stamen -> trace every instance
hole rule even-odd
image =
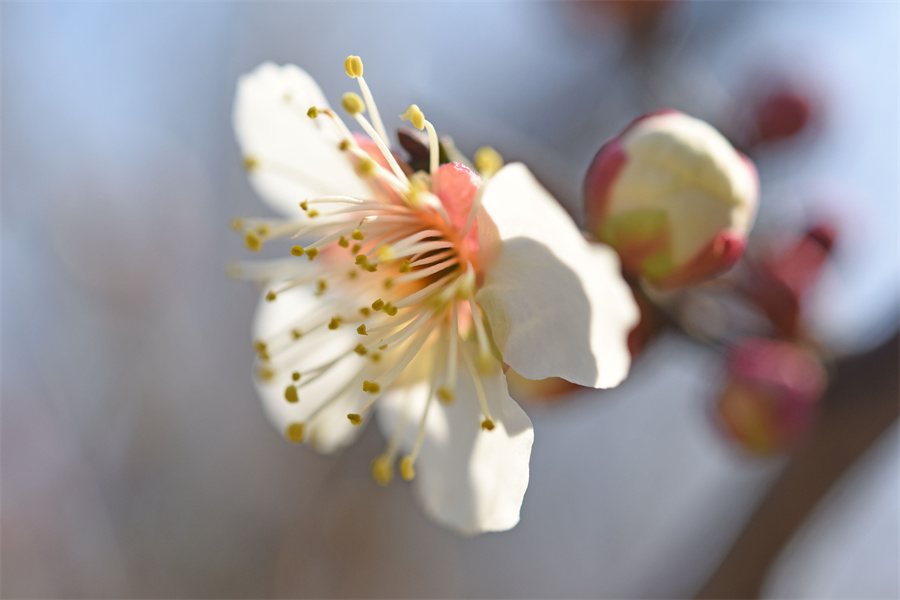
[[[491,352],[489,340],[484,326],[483,319],[474,300],[471,296],[468,301],[472,314],[472,318],[475,326],[478,345],[479,350],[477,360],[478,367],[480,373],[485,374],[489,373],[494,364],[495,360]]]
[[[425,121],[424,114],[416,104],[411,104],[399,117],[402,119],[410,121],[413,126],[420,130],[424,129],[425,125]]]
[[[361,111],[352,113],[356,120],[376,144],[382,154],[390,166],[391,170],[400,182],[404,183],[405,187],[408,188],[410,184],[406,175],[400,167],[386,143],[362,114]],[[344,95],[346,100],[348,95]]]
[[[360,57],[355,55],[350,55],[345,60],[344,64],[347,75],[352,78],[357,78],[363,76],[363,64]]]
[[[470,358],[465,350],[462,354],[470,373],[474,385],[476,389],[476,394],[483,414],[485,418],[482,422],[482,428],[489,431],[494,428],[493,420],[489,409],[481,378]]]
[[[342,107],[349,113],[355,117],[366,110],[366,104],[360,96],[352,92],[346,92],[342,98],[341,103]]]
[[[255,232],[251,230],[245,231],[244,241],[247,248],[253,252],[257,252],[261,250],[262,246],[262,241],[259,235]]]
[[[364,412],[371,408],[378,399],[380,390],[383,385],[385,389],[392,384],[409,365],[421,350],[436,325],[432,323],[431,327],[419,332],[417,337],[412,339],[402,355],[392,366],[387,372],[383,373],[377,378],[380,381],[364,381],[363,386],[363,390],[373,394],[373,398],[366,403],[360,412]]]
[[[373,460],[371,468],[373,477],[379,485],[386,486],[393,480],[393,468],[392,463],[386,456],[380,455]]]
[[[401,476],[407,481],[412,480],[415,476],[414,464],[423,446],[426,428],[427,417],[435,396],[436,387],[436,383],[438,379],[438,370],[442,357],[436,353],[432,367],[431,380],[431,384],[423,411],[418,425],[417,434],[413,447],[410,453],[400,461],[400,467]]]
[[[360,57],[350,55],[345,61],[345,70],[350,77],[356,78],[364,98],[370,109],[373,121],[380,137],[385,140],[389,139],[370,90],[363,77],[363,65]]]
[[[457,367],[459,359],[458,354],[459,329],[458,324],[458,311],[456,303],[452,304],[450,318],[450,328],[448,344],[447,361],[447,365],[445,370],[446,376],[443,383],[438,390],[438,397],[447,404],[451,403],[455,400],[454,386],[457,379]]]
[[[478,148],[474,156],[474,163],[477,169],[485,180],[490,177],[502,168],[503,164],[503,158],[496,150],[488,146]]]
[[[292,443],[301,443],[304,441],[305,431],[304,423],[300,422],[293,422],[288,425],[285,430],[285,436],[288,441]]]
[[[465,225],[459,234],[461,238],[465,238],[476,219],[477,215],[482,203],[482,194],[484,187],[483,185],[476,194],[473,202],[470,208]]]
[[[437,133],[433,125],[429,121],[425,120],[425,126],[428,133],[430,154],[429,167],[429,172],[432,176],[432,188],[434,188],[435,176],[439,167],[439,143]]]
[[[286,387],[285,392],[285,399],[290,403],[297,403],[299,400],[297,389],[295,386],[291,385]]]

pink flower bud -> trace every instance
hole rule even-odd
[[[826,384],[826,374],[818,358],[811,353],[791,343],[755,338],[750,338],[733,348],[728,360],[729,381],[720,396],[716,408],[719,419],[726,433],[746,449],[756,454],[767,455],[786,450],[795,445],[807,432]]]
[[[752,276],[746,284],[745,290],[749,297],[756,302],[782,334],[792,337],[798,333],[803,298],[807,291],[818,279],[822,269],[828,258],[836,236],[834,228],[827,224],[818,224],[781,252],[767,257],[751,271]]]
[[[787,138],[795,135],[803,130],[811,120],[813,110],[810,98],[803,93],[789,88],[774,91],[764,98],[755,108],[756,141],[761,142]]]
[[[755,168],[748,158],[735,150],[727,140],[709,124],[674,110],[663,110],[638,118],[618,136],[605,144],[594,158],[585,179],[585,206],[588,229],[601,240],[617,250],[628,273],[640,276],[660,287],[669,288],[692,284],[715,276],[731,267],[742,255],[748,232],[754,220],[758,197],[758,182]]]

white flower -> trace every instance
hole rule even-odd
[[[625,377],[630,361],[625,338],[637,319],[637,311],[614,254],[608,247],[587,243],[567,214],[520,163],[501,167],[497,153],[483,152],[476,160],[487,182],[461,163],[439,165],[436,131],[414,104],[402,116],[429,133],[431,158],[429,172],[412,173],[389,152],[385,131],[355,56],[344,64],[349,76],[358,78],[363,97],[347,93],[341,103],[370,137],[352,135],[308,74],[298,68],[265,63],[240,80],[234,111],[235,128],[254,187],[286,220],[240,222],[248,247],[255,250],[275,238],[298,237],[289,259],[239,264],[239,276],[261,280],[266,288],[255,321],[259,392],[269,417],[291,442],[305,441],[325,453],[351,442],[374,409],[388,442],[385,451],[373,461],[373,475],[382,485],[391,481],[398,459],[401,476],[412,480],[425,511],[438,522],[465,534],[508,529],[516,525],[527,482],[533,431],[529,418],[509,396],[504,375],[505,364],[531,379],[558,376],[592,387],[613,387]]]

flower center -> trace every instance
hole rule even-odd
[[[294,288],[311,286],[321,301],[274,334],[255,342],[262,380],[296,366],[301,355],[306,358],[303,370],[294,371],[283,395],[288,403],[302,403],[307,390],[323,379],[341,378],[346,382],[320,401],[302,422],[291,423],[284,434],[291,441],[302,442],[306,431],[332,403],[356,396],[359,410],[346,416],[352,424],[359,425],[384,391],[401,378],[427,380],[431,385],[412,451],[400,461],[401,476],[409,480],[415,475],[414,463],[423,443],[425,422],[432,401],[454,402],[460,365],[472,376],[483,418],[479,425],[488,431],[494,428],[481,377],[498,373],[503,365],[488,335],[483,314],[474,299],[483,269],[477,235],[478,190],[482,181],[470,170],[458,164],[439,165],[437,134],[416,105],[400,115],[428,133],[430,151],[429,172],[412,173],[391,154],[378,113],[362,75],[362,65],[350,57],[346,65],[348,75],[358,78],[364,98],[347,94],[342,103],[371,139],[353,136],[332,109],[312,107],[305,113],[312,118],[329,118],[343,135],[339,145],[372,188],[372,199],[335,196],[309,198],[300,203],[302,217],[288,222],[237,222],[249,250],[259,251],[265,241],[288,236],[315,240],[306,246],[293,245],[289,261],[241,264],[239,276],[276,282],[265,296],[271,303]],[[373,463],[373,476],[384,485],[390,480],[405,423],[399,424],[386,449]],[[264,157],[245,158],[247,169],[267,169]],[[496,166],[499,156],[476,156],[476,162]],[[374,126],[361,114],[369,107]],[[291,178],[291,171],[279,167],[278,173]]]

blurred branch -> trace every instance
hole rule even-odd
[[[766,575],[779,553],[822,498],[844,473],[898,417],[900,406],[897,401],[900,387],[897,365],[900,360],[900,338],[896,333],[888,342],[867,354],[847,359],[836,366],[831,387],[824,400],[819,418],[805,443],[798,448],[784,472],[751,519],[725,558],[697,597],[702,598],[753,598],[759,596]]]

